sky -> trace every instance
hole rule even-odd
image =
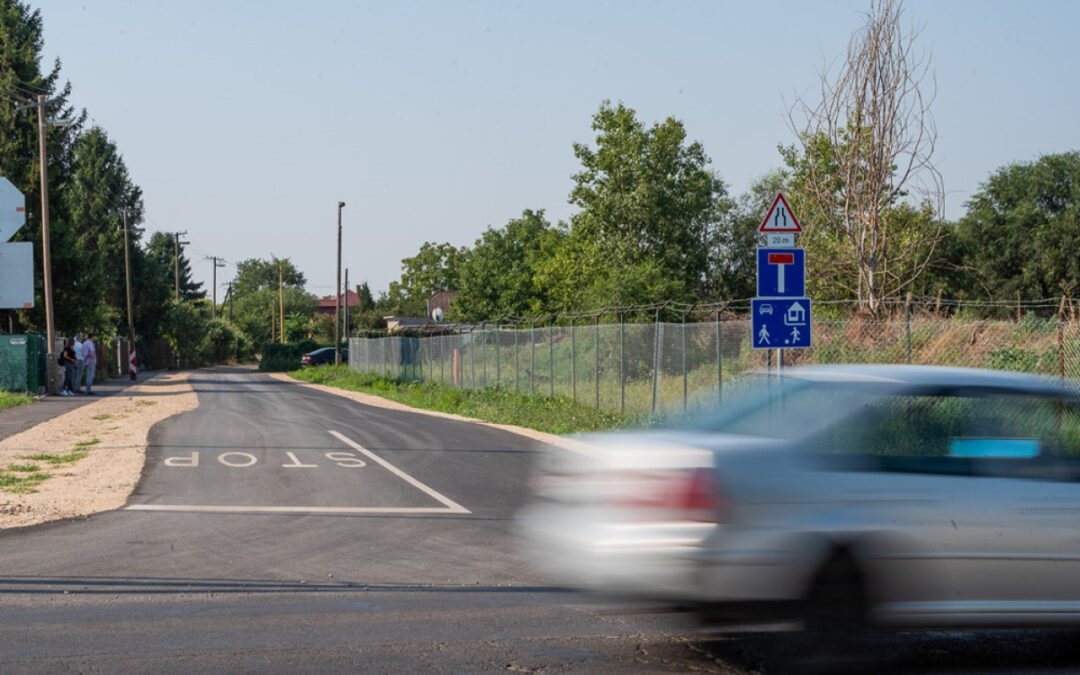
[[[744,193],[757,178],[782,164],[777,148],[796,140],[786,113],[797,97],[815,98],[821,73],[836,65],[869,7],[869,0],[658,1],[538,0],[534,2],[187,0],[28,0],[44,17],[46,68],[57,58],[73,88],[71,101],[111,136],[144,196],[147,231],[185,231],[194,277],[210,291],[213,255],[227,260],[218,273],[218,300],[242,259],[286,257],[305,274],[311,293],[332,296],[336,278],[337,204],[342,200],[342,262],[352,286],[365,280],[377,294],[401,276],[401,259],[414,255],[425,241],[471,246],[488,227],[500,227],[526,209],[544,209],[551,222],[569,219],[575,142],[593,142],[591,119],[603,101],[624,102],[647,126],[672,116],[684,122],[689,138],[701,142],[732,196]],[[1080,1],[907,0],[904,11],[921,31],[915,46],[929,56],[936,93],[931,109],[939,133],[933,161],[945,180],[947,218],[959,218],[966,202],[992,172],[1010,163],[1032,161],[1044,154],[1080,150],[1080,89],[1074,85],[1080,50],[1075,37]]]

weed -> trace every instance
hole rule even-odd
[[[40,468],[35,464],[10,464],[6,469],[7,471],[18,472],[27,472],[27,473],[40,471]]]
[[[110,414],[100,414],[102,415],[97,415],[92,417],[91,419],[101,421],[99,420],[104,420],[109,419],[112,417]]]
[[[155,401],[138,401],[134,404],[138,407],[142,407],[153,406],[158,403]]]
[[[86,450],[76,449],[68,453],[63,455],[40,453],[23,457],[23,459],[46,462],[52,465],[56,465],[73,463],[87,456],[88,452]]]
[[[347,390],[370,393],[415,407],[457,414],[496,423],[516,425],[559,434],[608,429],[627,425],[631,420],[627,416],[597,409],[593,406],[574,402],[567,397],[519,392],[509,388],[493,386],[475,390],[454,388],[432,382],[419,383],[381,375],[363,374],[350,371],[347,366],[328,366],[291,372],[295,379],[323,384]]]
[[[19,494],[24,494],[36,492],[34,486],[47,479],[50,475],[43,473],[32,473],[28,475],[17,475],[0,471],[0,491]]]
[[[4,391],[0,390],[0,410],[30,403],[35,400],[33,396],[24,393]]]
[[[100,439],[96,438],[91,439],[77,442],[75,445],[76,449],[84,448],[96,445],[100,443]]]

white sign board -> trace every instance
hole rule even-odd
[[[0,243],[0,309],[27,309],[34,307],[33,243],[29,242],[17,242],[15,243]]]
[[[778,193],[759,228],[759,232],[766,233],[801,233],[802,229],[782,193]]]
[[[0,177],[0,242],[7,242],[25,223],[26,218],[25,209],[25,196],[6,178]]]

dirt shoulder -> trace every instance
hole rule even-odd
[[[0,441],[0,478],[8,480],[0,483],[0,529],[23,527],[54,520],[85,516],[123,507],[140,478],[144,463],[149,430],[156,422],[197,407],[197,396],[187,381],[189,372],[167,373],[71,411]],[[47,478],[26,479],[47,474]]]

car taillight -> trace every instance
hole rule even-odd
[[[701,467],[691,469],[653,472],[639,474],[625,478],[625,483],[621,487],[622,498],[617,500],[618,504],[641,515],[649,513],[649,518],[689,520],[707,522],[722,522],[725,503],[720,491],[721,487],[718,474],[714,469]]]
[[[303,355],[302,358],[302,363],[310,363],[311,359],[309,355]]]

